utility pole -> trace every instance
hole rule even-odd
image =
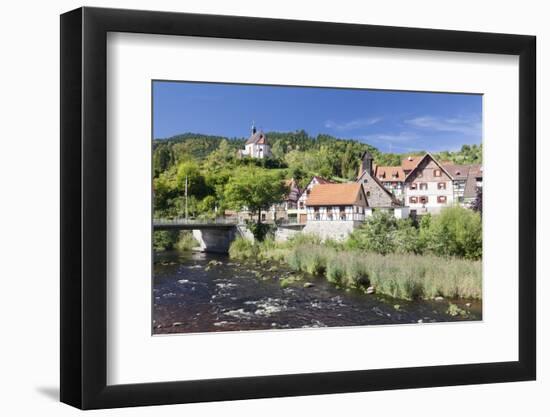
[[[188,177],[186,174],[185,181],[185,219],[187,222],[188,218]]]

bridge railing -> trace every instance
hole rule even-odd
[[[184,225],[188,225],[201,224],[199,225],[210,224],[231,225],[235,225],[239,223],[237,219],[226,218],[206,219],[196,219],[174,218],[153,218],[153,224],[163,224]]]

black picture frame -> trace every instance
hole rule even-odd
[[[88,409],[276,397],[533,380],[536,376],[536,133],[536,38],[532,36],[273,19],[95,8],[84,7],[61,15],[61,204],[61,401],[79,408]],[[519,59],[519,294],[519,361],[507,362],[264,376],[108,386],[106,382],[107,368],[107,272],[107,180],[106,42],[108,32],[121,32],[346,45],[517,55]]]

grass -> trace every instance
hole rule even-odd
[[[180,232],[179,237],[177,241],[174,246],[177,250],[182,251],[189,251],[193,249],[194,248],[199,246],[199,242],[193,237],[192,233],[188,232]]]
[[[331,283],[342,288],[353,288],[365,291],[369,286],[373,286],[376,292],[396,298],[409,300],[421,298],[430,299],[440,296],[447,298],[481,299],[481,261],[476,261],[447,257],[440,257],[432,255],[394,254],[385,255],[357,250],[343,249],[337,245],[322,244],[314,237],[306,235],[298,235],[293,240],[278,245],[270,239],[258,244],[241,239],[234,240],[229,253],[232,258],[247,259],[274,260],[286,263],[292,270],[325,277]]]

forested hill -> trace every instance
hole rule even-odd
[[[266,132],[274,158],[270,161],[262,162],[266,168],[288,168],[290,172],[298,177],[314,174],[333,178],[348,179],[353,179],[358,171],[360,155],[366,150],[370,151],[374,157],[376,164],[384,166],[396,166],[400,164],[402,159],[412,154],[383,153],[373,146],[350,139],[338,138],[324,134],[311,136],[303,130],[292,132]],[[245,138],[233,138],[191,133],[185,133],[164,139],[154,139],[153,144],[153,164],[155,177],[182,162],[192,159],[200,163],[209,157],[214,157],[213,153],[218,153],[218,157],[233,158],[238,149],[244,148]],[[482,147],[474,145],[470,146],[465,145],[459,152],[442,152],[433,156],[443,161],[452,161],[457,164],[476,163],[481,163]],[[417,152],[411,155],[425,153]]]

